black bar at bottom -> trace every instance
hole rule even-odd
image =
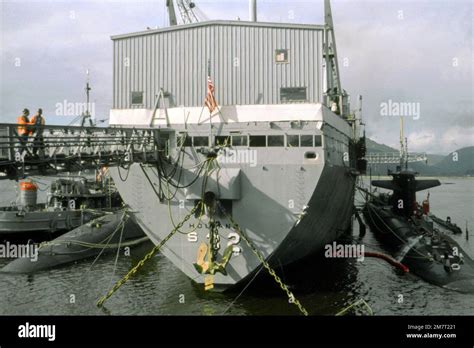
[[[434,346],[440,344],[474,346],[474,316],[450,317],[279,317],[188,317],[169,316],[163,317],[119,316],[49,317],[5,316],[0,318],[0,346],[4,348],[13,345],[74,344],[126,344],[137,345],[154,342],[158,344],[218,344],[225,347],[226,343],[243,344],[267,344],[276,343],[291,345],[298,343],[355,344],[405,344]],[[25,332],[27,325],[31,330],[31,325],[55,325],[55,334],[54,341],[43,338],[19,338],[20,327]]]

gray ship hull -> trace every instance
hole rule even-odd
[[[322,166],[306,165],[267,165],[254,168],[242,168],[240,177],[241,193],[240,199],[233,202],[231,215],[263,256],[274,268],[293,264],[311,255],[322,251],[325,244],[332,242],[349,226],[352,212],[355,179],[346,167],[327,165]],[[185,217],[195,204],[184,191],[178,191],[175,200],[169,203],[160,201],[156,193],[158,189],[158,181],[154,169],[136,164],[131,166],[127,181],[120,181],[117,168],[110,171],[122,196],[134,213],[138,223],[152,241],[157,244],[168,235],[175,225]],[[205,275],[198,273],[192,264],[197,262],[198,245],[208,242],[208,221],[205,217],[200,220],[193,216],[185,225],[180,233],[175,234],[162,249],[162,253],[190,278],[197,283],[205,283]],[[245,243],[237,235],[227,219],[220,217],[219,234],[221,238],[219,257],[223,256],[224,249],[230,245],[234,245],[235,251],[226,268],[227,275],[217,273],[214,278],[215,289],[223,290],[242,282],[261,265],[260,261]]]
[[[328,244],[340,237],[342,233],[350,227],[353,204],[353,198],[355,181],[353,176],[348,172],[347,168],[339,167],[328,167],[324,168],[315,190],[308,204],[310,208],[306,217],[303,219],[290,231],[285,239],[275,251],[271,264],[276,267],[290,265],[310,256],[321,252],[326,244]]]
[[[189,109],[188,123],[160,128],[161,141],[165,144],[156,164],[132,164],[119,168],[111,168],[110,173],[122,198],[132,211],[143,230],[155,244],[159,244],[189,212],[210,192],[237,224],[261,255],[260,259],[239,235],[225,213],[213,217],[219,223],[218,234],[220,240],[217,261],[222,260],[225,250],[232,247],[233,253],[225,269],[227,274],[215,273],[213,280],[215,289],[226,289],[242,282],[262,265],[261,258],[266,259],[273,268],[291,265],[311,255],[322,251],[325,245],[337,239],[349,225],[352,212],[356,173],[354,169],[351,144],[354,131],[346,121],[320,104],[297,104],[289,105],[228,106],[223,108],[218,123],[212,124],[205,117],[199,120],[199,110]],[[197,213],[162,248],[162,253],[193,281],[206,284],[207,274],[200,274],[194,265],[202,262],[203,249],[210,249],[210,221],[207,214],[200,218]],[[212,158],[208,151],[215,152],[217,165],[208,173],[202,170],[202,164]],[[169,117],[178,119],[178,110],[169,109]],[[250,122],[258,114],[261,122]],[[213,147],[214,143],[222,146]]]

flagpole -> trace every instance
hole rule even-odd
[[[209,124],[210,127],[209,130],[210,144],[212,148],[213,146],[212,128],[212,112],[213,111],[209,110],[210,113],[209,118],[210,123]],[[211,62],[209,58],[208,63],[208,80],[207,84],[209,84],[209,80],[211,76]]]

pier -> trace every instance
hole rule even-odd
[[[52,175],[62,172],[71,172],[89,169],[97,169],[104,166],[125,165],[135,162],[144,163],[154,163],[158,158],[158,150],[166,151],[166,141],[160,141],[160,135],[163,129],[107,127],[53,126],[31,127],[31,131],[39,130],[42,134],[42,139],[37,139],[35,134],[31,134],[25,143],[21,144],[16,124],[2,123],[0,127],[0,179],[17,179],[26,177],[30,175]]]

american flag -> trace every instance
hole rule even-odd
[[[208,76],[207,85],[207,95],[205,99],[205,104],[208,108],[211,114],[218,106],[214,95],[214,85],[212,81],[210,76]]]

